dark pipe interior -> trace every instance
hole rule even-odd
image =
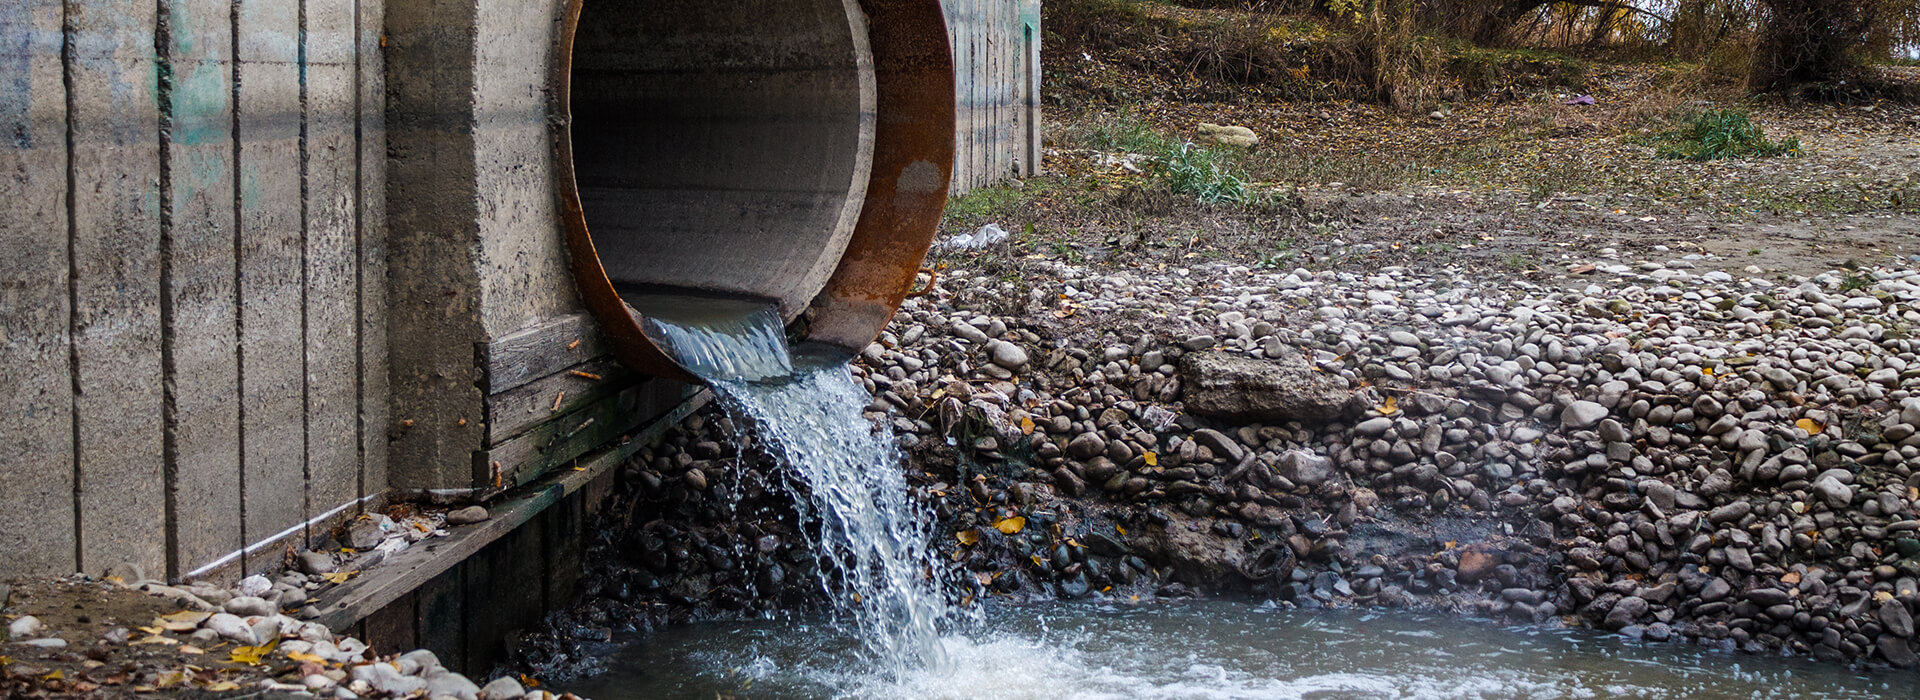
[[[582,3],[571,58],[572,157],[582,211],[601,264],[616,289],[674,290],[775,300],[787,319],[801,312],[832,276],[860,214],[873,156],[875,88],[864,18],[855,0],[587,0]]]

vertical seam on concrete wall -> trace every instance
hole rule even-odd
[[[311,447],[313,411],[311,398],[312,388],[311,361],[312,352],[310,327],[311,279],[309,272],[309,242],[311,231],[309,196],[310,156],[308,139],[310,116],[309,112],[307,2],[300,0],[297,9],[297,53],[299,116],[298,145],[300,205],[300,266],[301,327],[302,485],[302,513],[313,513]],[[312,541],[311,523],[302,528],[302,537],[308,544]]]
[[[230,6],[229,28],[232,55],[230,63],[232,166],[233,237],[235,333],[234,340],[236,383],[235,399],[237,411],[236,415],[238,478],[236,482],[239,507],[239,524],[242,545],[241,568],[245,568],[245,546],[250,540],[246,525],[247,444],[246,366],[244,322],[243,227],[242,197],[243,171],[240,124],[241,118],[240,0],[233,0]]]
[[[84,571],[82,538],[83,534],[81,505],[83,486],[81,479],[81,384],[79,376],[79,321],[77,265],[76,183],[74,154],[76,139],[74,114],[76,105],[73,93],[74,44],[73,9],[71,0],[62,4],[62,79],[66,113],[65,128],[66,156],[67,261],[69,345],[68,354],[71,391],[72,492],[73,534],[75,571]]]
[[[172,256],[173,244],[173,215],[170,145],[173,114],[172,94],[173,74],[170,0],[156,0],[154,45],[157,79],[156,86],[158,149],[160,314],[160,354],[162,373],[162,461],[163,507],[166,579],[172,581],[180,570],[179,553],[177,486],[178,458],[178,406],[176,360],[173,347],[176,317],[174,308]]]
[[[354,227],[355,329],[356,336],[354,386],[355,397],[356,495],[364,506],[367,488],[365,367],[366,323],[364,236],[365,220],[363,143],[364,137],[362,46],[363,32],[359,0],[353,0],[351,7],[353,15],[352,56],[353,63],[354,175],[354,209],[356,213]]]

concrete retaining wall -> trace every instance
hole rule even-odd
[[[574,293],[556,210],[549,84],[562,0],[160,0],[156,3],[67,0],[0,8],[0,306],[0,576],[91,572],[131,562],[152,576],[227,578],[280,565],[286,547],[314,543],[341,520],[391,499],[484,500],[630,437],[636,429],[687,401],[691,387],[637,377],[614,363]],[[949,0],[962,104],[956,191],[1037,169],[1038,0]]]
[[[385,490],[385,146],[379,41],[381,0],[162,0],[156,4],[74,0],[8,4],[0,18],[0,251],[0,442],[0,574],[96,572],[124,562],[168,576],[269,567],[280,562],[281,544],[299,544]]]

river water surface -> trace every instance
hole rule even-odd
[[[1491,623],[1409,613],[1280,610],[1257,603],[1215,600],[1123,607],[1077,604],[1002,609],[975,630],[943,638],[951,673],[913,673],[897,680],[889,670],[863,664],[860,643],[832,624],[802,621],[707,623],[674,628],[636,640],[608,664],[611,673],[573,685],[571,689],[595,700],[872,698],[877,699],[998,699],[1150,700],[1411,698],[1454,699],[1531,698],[1910,698],[1916,693],[1911,673],[1857,672],[1800,658],[1742,656],[1683,644],[1640,644],[1592,631],[1497,626]]]

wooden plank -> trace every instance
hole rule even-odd
[[[242,548],[239,457],[238,376],[234,250],[231,3],[226,0],[172,0],[168,22],[167,62],[172,78],[167,101],[170,127],[167,164],[171,195],[171,225],[167,238],[168,284],[169,432],[172,460],[167,493],[172,505],[170,579],[201,567]]]
[[[538,622],[545,612],[546,564],[542,549],[548,513],[563,507],[568,498],[562,497],[540,513],[463,563],[466,606],[471,610],[485,610],[486,614],[470,615],[466,621],[464,668],[483,673],[499,665],[511,639],[524,629]]]
[[[518,387],[606,354],[610,350],[590,315],[580,313],[551,318],[492,341],[487,352],[489,391],[496,394]]]
[[[518,436],[540,424],[580,409],[586,405],[633,386],[640,380],[639,376],[611,358],[604,357],[589,361],[519,387],[493,395],[488,400],[489,430],[489,445],[496,445]]]
[[[323,588],[317,596],[318,622],[339,630],[372,614],[442,576],[461,561],[615,468],[639,449],[658,440],[665,431],[710,401],[710,392],[700,391],[666,414],[632,434],[626,442],[601,451],[580,462],[581,469],[559,472],[488,505],[491,518],[471,527],[454,529],[447,538],[437,538],[389,557],[383,563],[346,584]],[[429,648],[426,628],[416,628],[421,637],[415,641]]]
[[[162,435],[160,196],[157,72],[154,48],[155,7],[107,0],[78,0],[69,4],[72,143],[74,336],[80,548],[78,568],[95,574],[124,561],[154,572],[164,571],[166,544]]]
[[[468,617],[465,613],[463,579],[465,567],[453,567],[468,556],[464,553],[460,558],[447,562],[448,568],[441,574],[421,582],[413,593],[414,600],[416,641],[422,648],[432,651],[443,664],[456,669],[464,666],[464,641]]]
[[[357,304],[359,255],[355,247],[356,158],[353,11],[351,0],[307,0],[303,37],[306,45],[305,234],[305,357],[307,454],[306,504],[309,543],[318,541],[337,523],[356,514],[348,511],[330,522],[315,522],[315,518],[359,497],[360,455],[357,352],[360,322]]]
[[[402,596],[359,622],[365,636],[361,637],[377,654],[384,655],[406,652],[418,648],[414,625],[416,615],[413,596]]]
[[[562,466],[598,447],[612,443],[632,429],[669,412],[698,389],[690,385],[663,379],[652,379],[597,401],[569,414],[548,422],[482,453],[477,469],[494,468],[499,471],[501,488],[509,489],[536,479],[548,471]]]
[[[595,491],[611,484],[615,479],[607,478],[594,480],[576,494],[560,501],[543,513],[545,541],[540,549],[544,554],[544,573],[540,578],[546,586],[545,596],[547,608],[570,607],[575,599],[576,589],[583,570],[584,548],[589,536],[586,531],[588,503],[596,498]]]
[[[69,288],[65,68],[61,56],[63,11],[58,3],[11,3],[0,8],[0,136],[0,223],[0,306],[0,384],[0,478],[0,492],[8,494],[8,507],[0,509],[0,557],[11,575],[59,575],[77,571],[74,524],[74,447]]]
[[[386,158],[384,65],[380,48],[384,13],[383,0],[361,0],[357,5],[359,10],[356,55],[359,123],[357,171],[358,187],[356,242],[359,259],[357,289],[359,329],[357,353],[360,377],[358,430],[362,453],[359,490],[362,497],[386,492],[388,485],[387,469],[388,383],[387,341]]]
[[[305,521],[305,454],[303,296],[300,135],[301,125],[298,3],[280,0],[238,3],[238,152],[240,335],[242,404],[244,532],[249,543],[271,538]],[[276,566],[281,553],[268,549],[246,559],[245,568],[250,574]]]

